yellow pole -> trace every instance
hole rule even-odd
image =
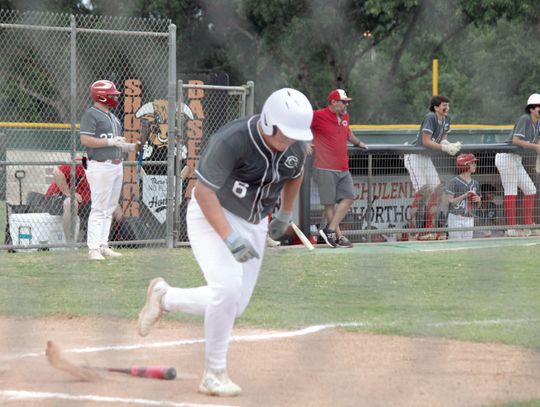
[[[432,68],[433,72],[432,79],[432,94],[434,95],[438,95],[438,60],[439,59],[435,58],[432,61]]]

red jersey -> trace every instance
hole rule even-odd
[[[75,192],[79,194],[82,198],[81,206],[85,206],[89,203],[91,198],[89,185],[87,181],[85,172],[84,167],[80,164],[76,164],[75,169],[75,174],[76,178],[75,185]],[[62,165],[57,168],[64,174],[68,186],[70,185],[70,181],[71,165]],[[55,181],[49,187],[45,195],[48,196],[56,194],[63,194]]]
[[[315,110],[311,126],[313,134],[313,141],[315,154],[314,168],[344,171],[349,171],[348,148],[347,142],[350,134],[349,121],[349,113],[339,116],[327,107],[326,108]]]

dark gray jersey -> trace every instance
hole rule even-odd
[[[304,142],[297,142],[283,152],[273,152],[265,143],[257,127],[259,114],[248,118],[243,118],[233,121],[221,128],[211,137],[208,145],[202,154],[195,172],[199,181],[215,191],[222,207],[251,223],[258,223],[273,210],[285,183],[302,175],[306,156],[306,146]]]
[[[122,136],[122,127],[118,118],[110,112],[104,112],[93,105],[92,107],[88,108],[81,119],[80,128],[80,134],[91,136],[97,138],[108,138],[108,139]],[[112,147],[92,148],[87,148],[88,158],[92,160],[103,160],[122,159],[122,151],[120,147]]]
[[[446,193],[456,197],[470,191],[479,193],[480,187],[477,180],[472,179],[468,182],[460,176],[457,176],[452,179],[447,186]],[[449,204],[449,213],[456,215],[467,216],[472,217],[475,209],[476,203],[473,203],[471,197],[467,196],[465,199],[454,204]]]
[[[505,142],[512,145],[512,140],[514,136],[519,138],[530,143],[536,143],[539,137],[540,127],[540,121],[534,124],[529,114],[524,114],[520,116],[515,125],[510,136]]]
[[[444,134],[447,134],[451,132],[450,121],[449,117],[444,117],[440,123],[438,119],[434,112],[431,112],[426,115],[420,127],[419,132],[416,139],[412,145],[419,146],[423,146],[423,141],[422,136],[424,132],[431,133],[431,138],[434,142],[439,143],[442,141]]]

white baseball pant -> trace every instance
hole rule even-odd
[[[452,231],[452,228],[469,227],[474,227],[474,217],[467,217],[450,213],[448,215],[448,240],[458,240],[473,239],[473,231]]]
[[[112,215],[118,204],[122,188],[123,174],[123,166],[120,164],[114,164],[110,162],[100,162],[92,160],[88,160],[88,167],[86,171],[86,176],[90,187],[91,195],[91,209],[88,221],[87,244],[90,250],[98,249],[104,246],[108,246],[108,242],[112,219]]]
[[[500,174],[502,184],[504,191],[504,195],[518,195],[518,188],[521,189],[524,195],[531,195],[536,194],[536,188],[533,182],[527,173],[522,163],[522,158],[520,155],[511,153],[497,153],[495,156],[495,164]]]
[[[415,192],[418,192],[423,186],[428,186],[430,190],[433,190],[441,183],[437,172],[430,157],[428,156],[417,154],[404,154],[404,164],[409,174]]]
[[[208,222],[193,195],[187,209],[188,236],[192,249],[208,285],[194,288],[181,288],[171,287],[162,298],[162,306],[169,311],[177,311],[204,316],[206,347],[206,368],[221,369],[226,368],[228,347],[235,319],[244,312],[250,300],[259,274],[265,247],[269,219],[265,218],[257,225],[252,224],[224,209],[226,218],[237,233],[250,241],[261,259],[252,259],[244,263],[237,262],[222,239]]]

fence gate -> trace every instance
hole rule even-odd
[[[185,223],[185,216],[187,204],[190,199],[195,180],[193,173],[201,153],[207,144],[211,135],[228,122],[241,117],[252,115],[254,108],[254,83],[250,81],[242,86],[225,86],[205,85],[199,80],[186,83],[178,82],[178,124],[177,151],[182,152],[176,156],[176,166],[185,177],[176,177],[175,184],[175,191],[182,191],[175,196],[175,230],[178,244],[187,242],[187,231]]]

